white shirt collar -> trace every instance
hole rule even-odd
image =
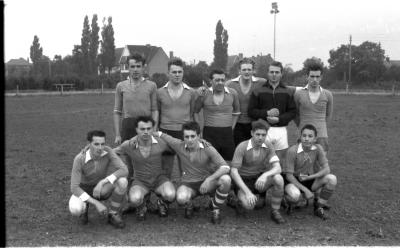
[[[158,144],[158,141],[152,136],[151,135],[152,140],[152,144]],[[136,141],[135,146],[135,148],[138,148],[139,147],[139,143],[140,142]]]
[[[85,163],[86,163],[92,159],[90,152],[90,149],[88,149],[85,154]],[[101,157],[102,157],[107,154],[107,152],[103,150],[102,155],[101,153]]]
[[[204,149],[205,148],[203,144],[204,143],[199,142],[199,148]],[[187,144],[186,145],[185,143],[184,148],[187,149]]]
[[[190,88],[187,84],[182,82],[182,84],[183,88],[187,89],[191,89]],[[167,88],[169,84],[169,80],[163,87],[163,88]]]
[[[229,95],[230,92],[228,88],[229,87],[224,86],[225,93],[228,93]],[[209,89],[213,94],[213,88],[211,87]]]
[[[301,142],[298,146],[297,153],[300,153],[304,151]],[[311,148],[311,150],[315,150],[318,148],[314,145],[312,145]]]
[[[247,151],[253,148],[252,140],[251,139],[247,140],[249,141],[247,146],[246,151]],[[261,147],[266,148],[268,148],[264,142],[261,146]]]
[[[303,88],[303,89],[308,90],[308,84],[304,87]],[[323,89],[320,85],[319,87],[322,92]]]
[[[239,76],[233,79],[230,80],[232,81],[239,82],[241,76]],[[258,81],[258,78],[253,76],[252,75],[251,79],[253,82]]]

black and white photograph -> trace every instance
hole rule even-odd
[[[342,0],[185,0],[84,0],[3,0],[4,104],[4,178],[5,210],[4,247],[173,246],[393,246],[400,245],[400,69],[400,2],[393,0],[372,1]]]

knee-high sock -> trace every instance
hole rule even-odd
[[[334,191],[335,190],[329,189],[328,189],[325,185],[322,189],[318,199],[318,203],[325,204],[326,204],[328,200],[332,195]]]
[[[110,199],[110,211],[113,212],[117,212],[121,209],[120,208],[125,196],[125,194],[120,194],[114,191],[111,196]]]
[[[218,208],[224,204],[227,198],[228,194],[229,193],[221,193],[218,188],[215,193],[214,199],[212,201],[213,208]]]
[[[274,186],[272,189],[271,196],[271,208],[274,210],[279,210],[280,208],[281,203],[284,193],[283,189],[281,189],[277,187]]]

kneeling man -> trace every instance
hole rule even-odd
[[[328,200],[332,195],[335,189],[337,182],[336,176],[330,173],[330,168],[324,151],[321,145],[316,144],[317,136],[317,130],[312,124],[306,124],[301,130],[300,143],[289,148],[287,155],[286,167],[284,169],[284,173],[286,173],[286,184],[285,188],[286,198],[289,202],[289,207],[301,200],[302,192],[307,200],[314,198],[314,214],[318,217],[324,220],[327,219],[324,209]]]
[[[128,183],[127,179],[128,173],[128,169],[122,161],[114,152],[111,148],[105,145],[105,133],[102,131],[94,130],[87,133],[87,139],[90,143],[75,157],[72,170],[71,179],[71,187],[72,195],[69,201],[69,209],[73,216],[79,216],[80,221],[83,225],[88,223],[88,212],[89,204],[95,207],[98,213],[104,216],[108,216],[108,222],[115,227],[119,228],[123,228],[125,224],[120,215],[120,208],[126,192]],[[108,209],[100,200],[110,199],[110,209]]]
[[[158,212],[160,217],[168,217],[169,204],[175,200],[175,188],[162,166],[162,155],[164,151],[171,151],[165,142],[159,138],[153,136],[153,129],[156,122],[149,116],[139,116],[136,120],[136,136],[124,142],[114,150],[119,154],[124,161],[130,161],[134,168],[130,168],[133,173],[133,181],[129,190],[128,198],[131,204],[136,208],[137,220],[144,220],[147,212],[147,202],[152,191],[158,196],[157,203]]]
[[[279,224],[286,223],[279,211],[283,196],[284,182],[283,177],[280,175],[281,171],[279,160],[271,144],[265,140],[268,132],[268,127],[261,121],[252,122],[251,139],[241,142],[236,148],[232,162],[231,176],[235,184],[235,191],[238,197],[238,201],[236,207],[237,211],[243,207],[248,210],[254,209],[258,201],[264,200],[268,189],[272,189],[271,209],[272,207],[271,216],[272,220]]]
[[[199,137],[200,133],[200,125],[196,122],[186,122],[182,127],[184,141],[172,137],[164,133],[159,132],[160,137],[175,151],[180,161],[181,177],[181,184],[177,190],[176,200],[179,205],[185,205],[185,217],[190,219],[193,215],[193,206],[192,199],[199,195],[210,194],[215,194],[210,203],[212,210],[212,223],[216,224],[221,223],[220,208],[225,202],[231,186],[231,179],[229,175],[230,167],[222,157],[211,144]]]

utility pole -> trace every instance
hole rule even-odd
[[[273,2],[272,5],[272,10],[269,12],[272,14],[274,14],[274,40],[273,57],[275,61],[276,47],[276,14],[279,13],[277,2]]]
[[[348,83],[351,84],[351,63],[352,59],[351,50],[352,37],[350,34],[349,41],[349,78],[348,76],[349,80]]]

